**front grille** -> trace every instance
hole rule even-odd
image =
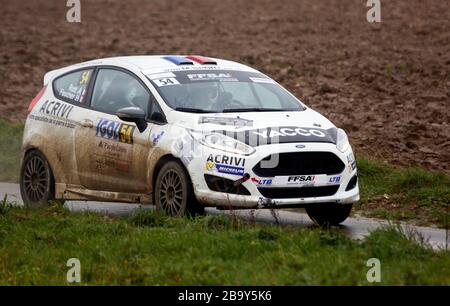
[[[241,184],[235,184],[235,181],[220,177],[215,176],[213,175],[205,174],[204,177],[208,187],[210,190],[220,192],[232,194],[243,195],[250,195],[250,193],[246,187],[245,187]]]
[[[307,175],[322,174],[333,175],[342,173],[345,168],[345,164],[334,154],[330,152],[293,152],[289,153],[278,153],[279,158],[278,163],[274,168],[265,168],[261,167],[261,162],[265,160],[271,160],[272,154],[266,157],[253,168],[254,173],[258,176],[265,177],[300,175]]]
[[[310,187],[282,188],[277,188],[273,187],[271,188],[263,187],[257,188],[264,197],[274,199],[297,198],[320,197],[326,196],[330,196],[334,195],[337,191],[340,185],[333,185],[331,186]]]

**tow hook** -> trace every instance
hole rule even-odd
[[[260,197],[258,201],[258,208],[271,208],[276,206],[275,202],[272,199],[268,198]]]
[[[240,185],[246,181],[250,179],[250,175],[247,173],[245,173],[242,178],[239,179],[233,182],[233,185],[236,187]]]

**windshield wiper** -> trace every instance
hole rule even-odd
[[[193,113],[212,113],[216,111],[214,111],[208,110],[195,108],[179,107],[175,108],[176,111],[188,112]]]
[[[289,110],[282,109],[264,108],[234,108],[232,109],[225,109],[222,111],[223,113],[236,112],[274,112],[287,111],[291,111]]]

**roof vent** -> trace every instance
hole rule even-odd
[[[178,56],[166,56],[162,58],[173,63],[177,65],[193,65],[194,63],[190,60],[184,57]]]

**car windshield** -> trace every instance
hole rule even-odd
[[[230,70],[184,70],[154,74],[147,76],[157,89],[162,97],[170,107],[179,111],[189,112],[208,113],[266,111],[301,111],[305,109],[304,105],[290,93],[271,79],[261,73]]]

